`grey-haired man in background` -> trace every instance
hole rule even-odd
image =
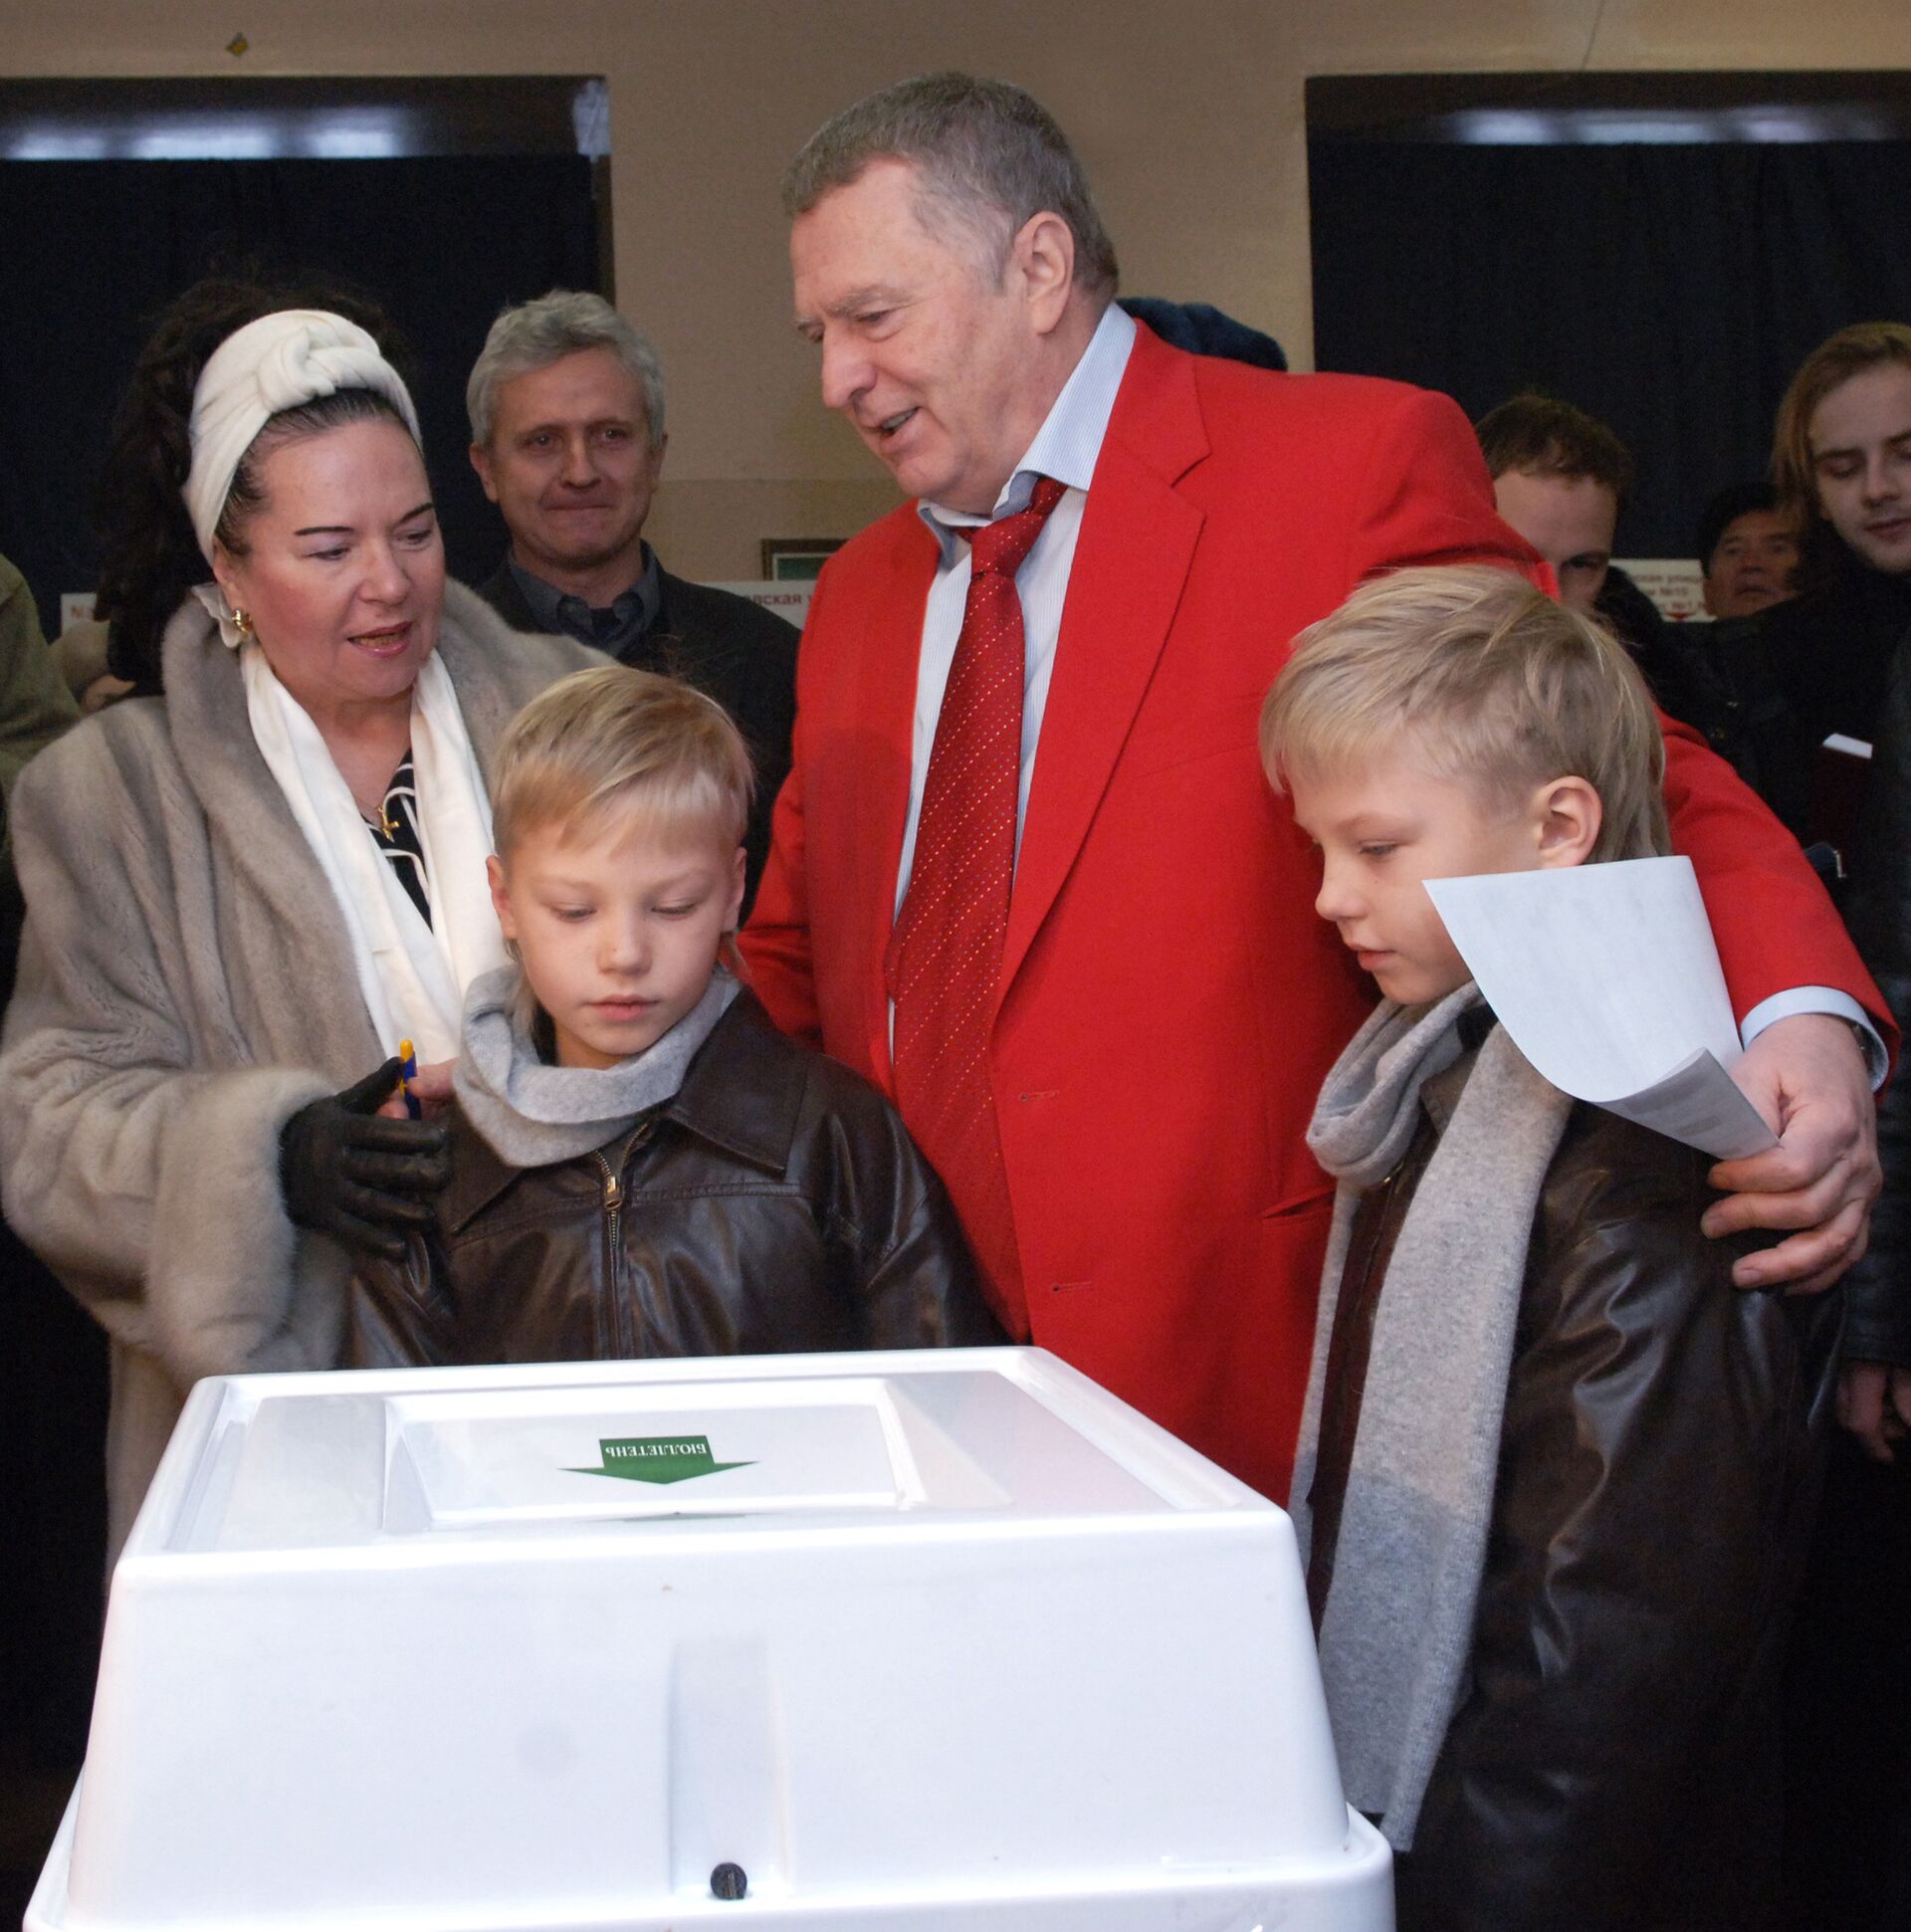
[[[723,703],[743,732],[755,762],[759,789],[746,832],[747,896],[752,898],[767,848],[769,811],[789,766],[797,632],[784,620],[737,594],[686,581],[666,571],[642,535],[666,452],[663,374],[654,347],[599,295],[555,290],[499,314],[466,388],[474,468],[510,530],[511,545],[497,572],[477,589],[515,629],[571,635],[634,667],[678,676]]]

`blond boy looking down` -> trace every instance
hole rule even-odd
[[[451,1178],[402,1263],[367,1264],[353,1287],[353,1358],[362,1363],[489,1363],[913,1347],[998,1340],[946,1194],[885,1099],[852,1072],[780,1035],[730,967],[743,890],[751,765],[737,729],[716,701],[674,679],[609,665],[560,680],[522,711],[502,742],[494,783],[493,901],[514,963],[471,986],[451,1109]]]
[[[1777,1675],[1815,1494],[1836,1310],[1732,1288],[1732,1249],[1702,1236],[1707,1157],[1559,1093],[1535,1072],[1483,1003],[1424,887],[1431,879],[1646,857],[1666,852],[1661,740],[1640,676],[1605,631],[1503,571],[1462,567],[1402,571],[1366,586],[1301,638],[1262,714],[1263,762],[1323,855],[1319,910],[1386,995],[1328,1076],[1308,1144],[1339,1184],[1293,1489],[1327,1690],[1350,1803],[1377,1816],[1396,1848],[1401,1928],[1741,1928],[1764,1923],[1778,1843]]]

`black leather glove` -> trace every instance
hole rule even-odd
[[[400,1262],[406,1253],[405,1230],[426,1228],[433,1218],[429,1198],[443,1187],[449,1176],[448,1133],[442,1125],[381,1117],[375,1111],[396,1089],[401,1064],[395,1057],[361,1081],[334,1096],[314,1101],[291,1117],[281,1133],[280,1176],[288,1215],[295,1224],[333,1236],[349,1249]]]

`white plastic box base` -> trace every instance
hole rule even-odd
[[[1168,1879],[1143,1889],[988,1895],[977,1885],[958,1898],[927,1899],[909,1893],[808,1902],[718,1901],[703,1893],[633,1917],[611,1904],[554,1919],[546,1907],[524,1913],[444,1916],[434,1911],[385,1912],[368,1907],[333,1920],[295,1911],[165,1921],[172,1928],[249,1924],[305,1928],[405,1927],[407,1932],[714,1932],[721,1926],[743,1932],[1393,1932],[1389,1848],[1367,1820],[1354,1813],[1339,1872],[1280,1870],[1253,1884],[1242,1874]],[[111,1921],[74,1916],[63,1885],[79,1799],[77,1791],[25,1919],[25,1932],[155,1924],[145,1917]]]
[[[926,1932],[1384,1932],[1393,1924],[1385,1842],[1343,1803],[1290,1524],[1278,1509],[1043,1352],[999,1350],[225,1379],[195,1389],[114,1576],[88,1765],[27,1916],[27,1932],[389,1928],[428,1932],[645,1932],[695,1926]],[[741,1898],[712,1889],[724,1865],[747,1875]]]

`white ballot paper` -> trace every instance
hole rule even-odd
[[[1689,859],[1668,857],[1431,881],[1426,886],[1447,930],[1489,1004],[1525,1056],[1544,1077],[1567,1093],[1720,1158],[1742,1158],[1777,1146],[1776,1138],[1727,1072],[1742,1051],[1712,933]]]

